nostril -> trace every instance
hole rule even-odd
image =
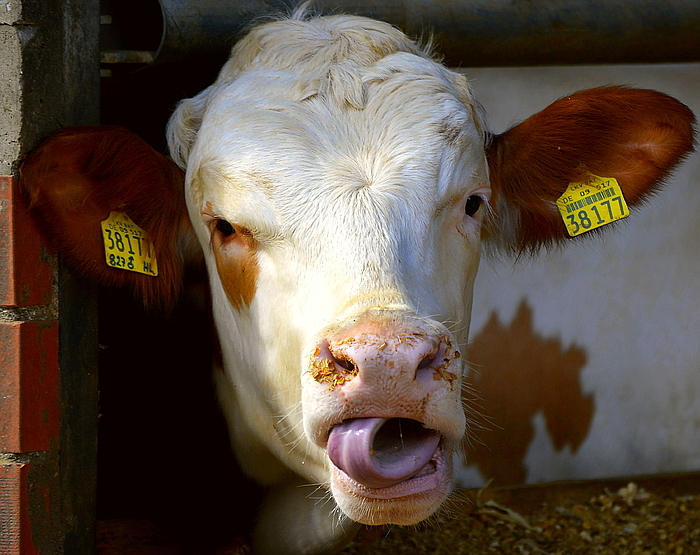
[[[322,342],[316,349],[311,358],[309,374],[316,382],[327,385],[329,392],[342,385],[355,377],[359,372],[355,363],[344,354],[337,354],[333,353],[328,342]]]
[[[354,362],[348,359],[344,359],[335,357],[334,358],[335,363],[342,368],[350,372],[355,372],[357,368]]]
[[[434,357],[432,356],[425,356],[421,361],[418,366],[418,370],[421,370],[426,368],[431,365],[434,361]]]

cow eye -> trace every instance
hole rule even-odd
[[[218,219],[216,223],[216,228],[223,236],[227,237],[235,233],[235,230],[231,224],[227,221],[222,219]]]
[[[483,198],[478,195],[471,195],[467,200],[465,208],[465,212],[469,217],[473,216],[477,213],[481,206],[483,202]]]

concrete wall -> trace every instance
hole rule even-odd
[[[477,486],[492,478],[495,483],[514,483],[693,470],[700,469],[700,198],[700,155],[695,154],[682,165],[663,191],[640,210],[602,235],[535,258],[484,260],[476,285],[469,357],[475,364],[470,378],[483,416],[474,418],[486,429],[474,431],[467,453],[467,461],[460,471],[463,486]],[[464,69],[489,116],[491,128],[498,133],[571,91],[607,84],[624,84],[660,90],[681,100],[700,116],[700,63],[679,65]]]

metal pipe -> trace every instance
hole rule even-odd
[[[484,66],[637,63],[663,63],[700,61],[700,0],[387,0],[380,2],[365,0],[319,0],[313,5],[320,13],[354,13],[388,21],[413,36],[433,35],[438,50],[449,65]],[[226,53],[245,28],[261,16],[271,13],[270,3],[265,0],[158,0],[163,25],[152,24],[152,34],[161,33],[160,43],[154,56],[155,62],[171,62],[198,55]],[[127,10],[137,17],[145,4],[157,0],[121,0],[120,6],[131,3],[134,10]],[[130,23],[127,18],[117,22],[123,28],[120,36],[128,36]],[[139,33],[148,32],[141,23]]]
[[[449,62],[470,66],[501,66],[638,63],[663,63],[700,61],[700,2],[696,0],[481,0],[466,2],[453,0],[449,2],[436,2],[434,11],[424,3],[422,12],[412,11],[409,27],[415,29],[421,20],[431,22],[441,51]]]
[[[163,17],[163,33],[160,45],[156,54],[156,62],[170,62],[190,57],[195,54],[208,54],[228,51],[241,33],[255,18],[270,12],[269,6],[265,1],[245,0],[236,2],[223,0],[159,0]]]

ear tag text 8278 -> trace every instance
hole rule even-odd
[[[570,236],[576,236],[629,216],[629,210],[621,189],[615,178],[606,178],[589,174],[584,181],[570,183],[564,194],[558,199],[556,203],[565,225]]]
[[[141,228],[131,220],[127,214],[120,212],[112,211],[107,219],[101,222],[102,233],[105,249],[106,262],[108,266],[153,276],[158,276],[158,268],[154,250],[152,244],[148,239],[146,231]]]

